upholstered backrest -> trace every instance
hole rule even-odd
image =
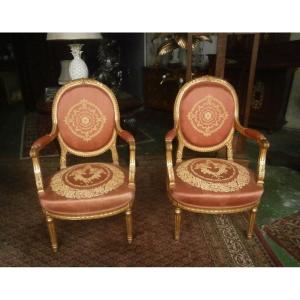
[[[108,88],[95,81],[90,80],[77,84],[72,83],[63,87],[59,92],[53,108],[53,121],[57,123],[59,135],[62,141],[69,149],[82,152],[94,152],[106,146],[112,139],[115,129],[115,110],[118,109],[114,103],[113,96]]]
[[[177,97],[175,108],[175,114],[177,114],[179,129],[180,133],[185,141],[192,146],[201,148],[208,147],[214,147],[221,144],[232,134],[237,99],[235,99],[236,94],[230,85],[224,81],[213,77],[206,76],[192,81],[183,86]]]

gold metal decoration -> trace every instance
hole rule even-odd
[[[251,238],[255,221],[255,216],[259,203],[257,202],[234,207],[200,207],[178,203],[172,196],[171,191],[176,188],[176,182],[174,174],[174,169],[172,155],[172,142],[176,137],[178,140],[178,146],[176,158],[177,170],[183,168],[181,167],[185,162],[182,163],[182,160],[184,147],[199,152],[208,152],[218,150],[226,146],[228,163],[232,164],[233,157],[232,144],[234,131],[236,130],[248,138],[254,139],[259,144],[259,154],[257,168],[257,185],[262,186],[264,181],[265,171],[266,154],[269,147],[269,144],[267,140],[263,135],[256,131],[251,130],[242,126],[239,121],[239,111],[238,98],[235,90],[230,83],[222,79],[211,76],[204,76],[190,81],[183,85],[179,91],[174,104],[174,128],[170,131],[173,134],[166,138],[166,155],[167,177],[167,183],[168,197],[177,210],[177,215],[180,209],[196,213],[221,214],[229,214],[252,210],[248,232],[248,237]],[[232,97],[234,104],[234,122],[232,128],[222,142],[216,145],[205,147],[199,147],[188,142],[182,133],[179,122],[180,110],[180,105],[184,95],[191,87],[202,82],[205,83],[211,83],[219,85],[228,91]],[[243,179],[240,180],[239,187],[245,186],[248,181],[248,174],[242,171],[243,175]],[[179,234],[176,235],[178,231],[178,215],[175,220],[175,239],[179,238]],[[238,166],[243,170],[245,170],[239,164]],[[176,176],[180,176],[178,172]]]
[[[120,116],[118,104],[114,94],[107,86],[95,80],[89,79],[78,79],[70,82],[60,88],[57,93],[54,99],[52,109],[52,130],[49,134],[37,140],[31,147],[30,154],[32,160],[35,178],[38,194],[43,194],[44,190],[43,179],[39,159],[39,152],[55,139],[58,138],[61,149],[60,164],[61,174],[65,175],[69,172],[70,168],[67,169],[67,154],[70,153],[83,157],[87,157],[96,156],[101,154],[108,150],[112,153],[113,165],[109,165],[106,170],[110,170],[112,173],[117,174],[117,180],[112,183],[112,186],[105,188],[114,189],[124,180],[124,175],[117,166],[118,164],[118,154],[116,148],[116,140],[118,135],[128,143],[130,152],[129,159],[129,166],[128,187],[135,192],[135,141],[131,134],[129,139],[123,138],[124,131],[120,125]],[[106,93],[109,97],[113,106],[114,112],[114,118],[115,128],[111,137],[107,144],[98,150],[85,152],[76,150],[68,146],[63,139],[59,132],[57,124],[57,113],[58,105],[63,95],[69,90],[82,86],[90,86],[101,90]],[[118,214],[127,212],[126,217],[131,223],[131,232],[132,232],[131,208],[133,203],[133,198],[132,201],[120,208],[108,211],[102,211],[98,213],[86,214],[60,214],[52,211],[48,211],[43,208],[42,209],[46,217],[53,251],[57,252],[57,242],[54,223],[54,219],[71,220],[86,220],[102,218],[112,216]],[[100,121],[104,124],[105,120],[104,116],[90,102],[80,103],[86,105],[87,111],[94,115],[89,119],[79,119],[75,121],[77,112],[73,111],[75,115],[71,116],[71,111],[67,123],[74,125],[74,131],[78,120],[83,123],[96,125],[96,130],[92,129],[89,136],[93,135],[100,130],[101,126]],[[85,175],[79,172],[75,175],[78,181],[84,182]],[[132,235],[129,231],[128,242],[132,242]],[[102,174],[95,172],[94,179]],[[82,134],[83,139],[90,138]],[[130,215],[128,218],[128,210],[130,210]],[[85,172],[89,172],[89,170],[86,169]],[[74,194],[76,199],[76,191]],[[88,197],[93,195],[87,195]]]
[[[176,33],[172,34],[168,33],[158,33],[157,35],[156,33],[152,39],[152,42],[156,39],[160,37],[164,37],[164,42],[158,47],[157,52],[158,55],[165,55],[172,52],[176,49],[178,48],[187,49],[187,33]],[[212,42],[211,37],[208,35],[202,34],[198,34],[194,33],[193,35],[192,50],[196,47],[199,42],[203,41],[208,42]]]

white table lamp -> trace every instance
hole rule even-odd
[[[69,65],[69,75],[71,80],[83,78],[88,78],[88,67],[84,61],[81,57],[82,52],[81,49],[84,44],[80,43],[75,43],[73,44],[69,44],[73,56],[73,60],[68,64],[64,63],[64,66]],[[47,41],[61,40],[72,41],[89,40],[94,39],[102,39],[102,35],[99,33],[47,33]],[[64,73],[64,79],[59,81],[60,85],[66,82],[66,76],[65,71],[62,66],[62,73]],[[60,76],[61,79],[61,74]]]

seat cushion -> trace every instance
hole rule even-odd
[[[121,167],[111,164],[105,163],[86,163],[84,164],[78,164],[59,171],[50,178],[49,183],[44,193],[40,194],[40,201],[43,208],[50,212],[62,214],[84,214],[99,213],[118,209],[127,206],[134,197],[134,189],[128,187],[128,171],[123,170]]]
[[[171,197],[176,201],[184,205],[199,208],[234,208],[246,206],[257,203],[260,199],[263,192],[263,187],[256,185],[255,176],[252,171],[232,161],[217,159],[198,158],[184,161],[176,166],[175,171],[175,187],[169,191]]]

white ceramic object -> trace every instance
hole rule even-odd
[[[69,68],[69,72],[71,80],[83,78],[88,78],[88,69],[86,63],[82,60],[81,56],[82,52],[81,49],[83,45],[84,44],[70,44],[71,52],[74,58],[71,62]]]
[[[60,61],[61,67],[61,72],[59,77],[58,80],[59,85],[63,85],[67,83],[67,82],[71,80],[69,72],[69,67],[71,60],[62,60]]]

